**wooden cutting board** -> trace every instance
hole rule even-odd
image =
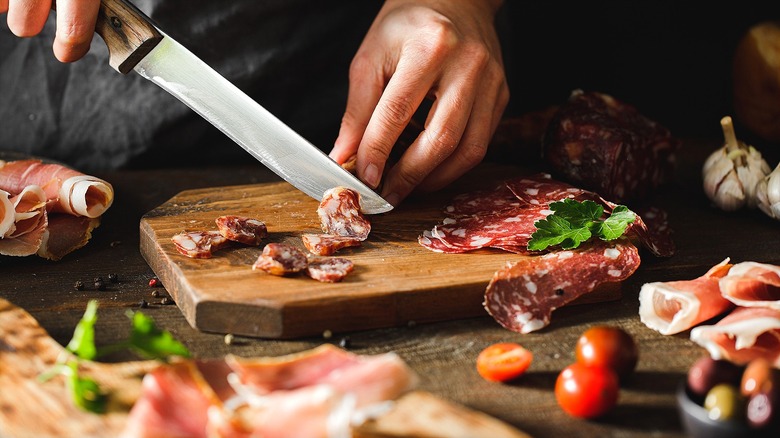
[[[108,396],[107,413],[95,414],[81,410],[72,402],[64,378],[59,376],[41,383],[39,376],[51,369],[59,356],[70,354],[48,334],[29,313],[0,297],[0,436],[19,438],[52,438],[56,437],[107,438],[120,436],[127,425],[129,411],[141,394],[143,376],[162,363],[157,361],[136,361],[113,363],[82,361],[79,375],[94,379]],[[466,438],[531,438],[527,434],[491,416],[442,399],[430,393],[417,390],[402,395],[385,414],[364,423],[353,431],[356,438]]]
[[[183,191],[141,218],[140,251],[192,326],[203,331],[269,338],[290,338],[404,325],[415,323],[486,316],[483,306],[484,291],[494,273],[509,261],[524,257],[503,251],[488,249],[462,254],[444,254],[433,252],[418,245],[417,238],[425,230],[429,230],[444,218],[442,211],[454,195],[478,189],[494,187],[505,179],[522,174],[519,169],[509,167],[481,166],[446,191],[408,200],[390,213],[371,216],[372,232],[362,247],[341,250],[336,255],[352,259],[356,269],[341,283],[321,283],[304,276],[278,277],[250,269],[263,248],[236,246],[218,251],[209,259],[192,259],[179,254],[171,241],[172,236],[184,230],[214,230],[216,217],[230,214],[254,217],[265,222],[269,232],[266,242],[286,242],[303,248],[300,234],[321,232],[316,210],[319,203],[285,182],[211,188]],[[620,284],[611,284],[578,299],[577,303],[591,303],[620,298]]]

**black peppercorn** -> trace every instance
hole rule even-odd
[[[161,304],[165,305],[169,305],[174,304],[174,302],[172,298],[166,296],[162,299]]]
[[[162,293],[160,291],[156,290],[153,290],[151,294],[152,297],[158,298],[162,296]]]
[[[94,285],[95,289],[100,290],[105,290],[105,284],[102,278],[98,277],[97,276],[94,280]]]
[[[141,299],[141,301],[139,303],[139,307],[142,308],[146,308],[148,307],[148,303],[145,299]]]
[[[108,276],[109,281],[112,283],[117,283],[118,281],[118,275],[115,273],[109,273]]]
[[[350,347],[351,343],[351,341],[349,337],[347,336],[340,338],[339,345],[340,347],[346,349]]]
[[[77,280],[74,285],[75,290],[79,290],[79,291],[84,289],[84,284],[81,280]]]

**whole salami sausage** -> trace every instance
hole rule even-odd
[[[674,155],[680,144],[679,140],[673,137],[668,129],[642,115],[633,107],[603,93],[575,90],[568,101],[560,107],[548,125],[542,141],[542,155],[558,177],[572,183],[597,192],[608,199],[619,202],[646,198],[659,186],[673,169]]]
[[[638,249],[626,240],[607,242],[597,240],[575,250],[553,252],[542,256],[525,258],[513,263],[509,263],[502,269],[495,273],[486,290],[484,306],[489,314],[500,324],[509,330],[521,333],[527,333],[541,329],[549,324],[551,315],[554,310],[593,290],[602,283],[622,281],[634,273],[640,263]]]

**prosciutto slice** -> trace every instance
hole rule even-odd
[[[765,307],[780,310],[780,266],[754,262],[743,262],[734,265],[727,275],[721,279],[719,283],[721,292],[725,298],[737,305],[745,307]]]
[[[78,171],[59,164],[51,163],[44,163],[39,160],[29,159],[13,161],[0,161],[0,189],[10,193],[20,193],[27,185],[36,185],[41,187],[45,192],[50,205],[49,210],[67,213],[72,215],[96,218],[100,216],[109,208],[113,201],[114,195],[112,186],[105,181],[93,176],[86,175]]]
[[[655,282],[644,284],[640,290],[639,297],[639,313],[641,321],[650,328],[655,330],[664,335],[679,333],[707,320],[731,310],[735,305],[722,296],[719,285],[719,280],[725,276],[732,267],[727,258],[697,279],[663,282]]]
[[[780,310],[760,307],[738,307],[714,325],[698,326],[691,330],[690,339],[705,348],[714,359],[724,359],[740,365],[746,364],[752,360],[761,357],[765,358],[776,367],[780,367]]]
[[[13,219],[12,225],[0,238],[0,254],[14,256],[25,256],[36,254],[42,243],[48,222],[48,216],[46,210],[46,195],[40,187],[31,185],[24,188],[21,193],[10,198],[8,202],[12,205]]]
[[[354,418],[360,418],[361,410],[375,408],[398,397],[415,385],[417,378],[398,356],[391,353],[369,356],[356,355],[327,344],[305,352],[274,358],[248,359],[228,355],[224,361],[195,362],[187,361],[162,366],[145,377],[141,396],[131,410],[123,437],[239,437],[260,436],[265,437],[350,438]]]

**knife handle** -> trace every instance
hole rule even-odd
[[[96,33],[102,37],[108,48],[110,66],[121,73],[126,74],[162,40],[163,35],[151,24],[151,20],[133,5],[123,0],[102,0],[99,9],[96,25]]]

